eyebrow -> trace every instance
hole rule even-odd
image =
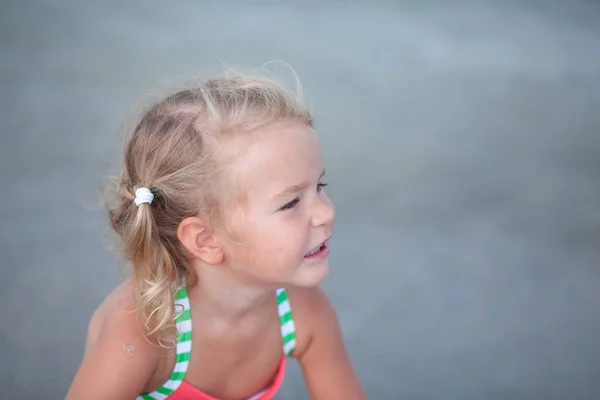
[[[287,196],[293,193],[301,191],[307,188],[310,184],[309,182],[303,182],[303,183],[291,186],[287,188],[278,194],[273,197],[275,199],[279,199]],[[324,169],[319,178],[320,181],[325,175],[325,171]]]

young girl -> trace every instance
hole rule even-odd
[[[283,381],[287,356],[299,360],[312,398],[325,400],[366,398],[348,357],[334,310],[319,285],[328,272],[328,246],[335,224],[334,208],[324,191],[324,165],[310,113],[273,80],[236,76],[214,79],[164,99],[146,113],[128,139],[118,191],[118,204],[110,210],[111,226],[120,237],[124,254],[133,266],[133,276],[108,296],[95,312],[90,323],[85,356],[66,399],[167,399],[171,400],[272,399]]]

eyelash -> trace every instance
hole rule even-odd
[[[282,207],[281,206],[280,211],[284,211],[292,209],[299,203],[300,200],[297,196],[295,199],[290,202],[286,204]]]
[[[280,211],[283,211],[290,210],[296,207],[296,205],[300,202],[300,198],[296,197],[295,199],[286,204],[282,207],[281,206]],[[319,183],[317,186],[317,193],[321,192],[324,187],[328,186],[328,184],[326,183]]]

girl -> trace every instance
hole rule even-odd
[[[108,296],[92,317],[86,344],[86,353],[66,399],[167,399],[171,400],[272,399],[283,381],[287,356],[299,359],[312,399],[366,399],[346,352],[334,310],[319,285],[328,272],[328,246],[335,224],[334,208],[324,191],[324,169],[319,144],[310,113],[278,84],[270,80],[241,76],[218,78],[163,99],[145,114],[127,141],[116,206],[110,210],[111,225],[120,238],[124,255],[133,265],[133,276]]]

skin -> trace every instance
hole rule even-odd
[[[334,207],[322,189],[324,169],[317,135],[311,127],[287,123],[251,133],[246,152],[231,163],[230,174],[243,178],[243,199],[229,212],[224,229],[215,229],[198,217],[186,218],[179,226],[178,237],[193,257],[192,266],[200,279],[188,291],[192,306],[193,344],[186,381],[206,393],[221,399],[249,398],[269,385],[283,356],[274,289],[287,287],[297,329],[297,346],[292,355],[299,361],[312,399],[367,399],[366,395],[358,380],[345,347],[335,311],[319,285],[328,273],[328,258],[317,260],[305,259],[306,254],[331,237],[335,224]],[[174,351],[152,345],[144,337],[136,316],[131,281],[126,281],[101,304],[91,320],[84,358],[66,399],[130,399],[159,387],[168,379],[175,362]]]

